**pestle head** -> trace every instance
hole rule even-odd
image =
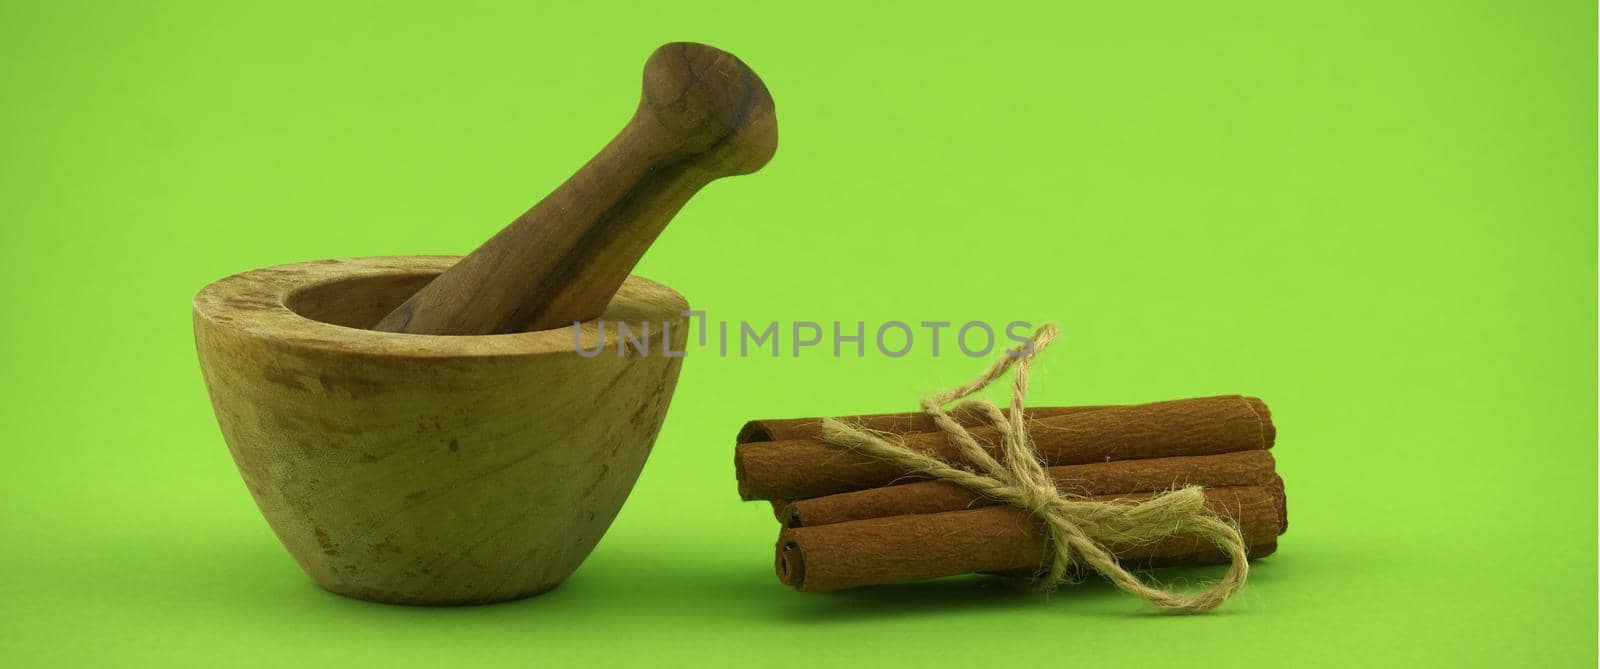
[[[645,63],[641,101],[626,127],[568,180],[480,247],[377,322],[372,329],[415,334],[472,335],[551,329],[599,317],[635,265],[672,218],[703,186],[722,177],[756,172],[771,159],[778,143],[773,100],[760,78],[738,58],[707,45],[674,42],[657,49]]]
[[[777,128],[773,100],[764,83],[753,70],[733,55],[707,45],[681,42],[663,45],[650,56],[645,65],[641,100],[634,123],[655,125],[657,131],[649,134],[664,140],[662,149],[673,155],[693,159],[720,177],[756,172],[772,158],[777,148]]]

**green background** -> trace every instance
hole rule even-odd
[[[1592,665],[1596,659],[1596,17],[1593,2],[1053,3],[1034,6],[703,3],[69,3],[0,1],[0,164],[4,464],[0,468],[0,652],[28,663],[341,661],[433,665],[446,661],[777,666],[843,662],[958,666],[1319,663]],[[1232,392],[1262,395],[1275,409],[1293,526],[1238,598],[1212,616],[1170,618],[1098,581],[1036,597],[972,577],[830,595],[795,594],[771,574],[773,523],[765,506],[738,502],[730,463],[732,434],[749,417],[908,409],[920,394],[966,379],[984,364],[961,356],[726,358],[693,350],[650,465],[608,536],[564,587],[531,601],[477,608],[419,609],[368,604],[321,592],[300,572],[257,513],[216,429],[192,349],[188,301],[207,281],[250,268],[323,257],[466,252],[564,179],[622,125],[637,99],[640,64],[657,44],[701,40],[735,52],[762,74],[779,106],[780,152],[761,174],[713,184],[683,211],[638,268],[722,320],[1055,320],[1065,336],[1040,362],[1033,398],[1051,404],[1130,402]]]

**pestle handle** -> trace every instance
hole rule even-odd
[[[419,334],[472,335],[551,329],[598,317],[645,251],[679,209],[701,188],[717,178],[754,172],[767,163],[776,149],[777,133],[773,102],[761,79],[737,57],[703,44],[673,43],[658,48],[645,63],[641,101],[629,123],[601,151],[558,188],[452,268],[440,275],[375,325],[376,330]]]

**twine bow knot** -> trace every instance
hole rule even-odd
[[[1188,486],[1158,494],[1144,501],[1093,501],[1059,491],[1039,455],[1023,422],[1030,366],[1036,354],[1054,340],[1059,330],[1047,323],[1027,342],[1009,350],[984,373],[965,385],[924,397],[921,407],[958,450],[969,469],[892,441],[887,436],[831,418],[822,421],[822,439],[930,477],[956,483],[979,494],[1021,508],[1046,524],[1053,553],[1049,564],[1034,582],[1045,591],[1072,577],[1074,564],[1080,561],[1124,591],[1144,599],[1167,613],[1203,613],[1223,603],[1243,585],[1249,569],[1244,541],[1234,524],[1206,509],[1204,491],[1198,486]],[[1230,566],[1223,578],[1196,592],[1182,593],[1169,588],[1150,585],[1120,565],[1106,544],[1138,545],[1185,532],[1211,540],[1230,556]],[[998,458],[976,440],[944,407],[963,399],[957,409],[980,412],[999,433]],[[1015,365],[1011,404],[1006,411],[987,399],[966,399],[992,384]]]

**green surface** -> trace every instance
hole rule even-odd
[[[395,3],[62,3],[0,1],[0,168],[4,462],[0,469],[0,652],[8,664],[353,662],[437,666],[446,661],[795,667],[813,661],[964,666],[1479,664],[1594,665],[1596,661],[1596,11],[1590,2],[1057,3],[1024,9],[708,4],[403,6]],[[333,256],[466,252],[558,183],[620,127],[636,100],[639,68],[652,47],[670,40],[705,40],[738,54],[763,75],[777,101],[782,138],[777,158],[760,174],[716,184],[691,203],[643,261],[640,273],[675,286],[716,320],[1055,320],[1066,333],[1035,376],[1035,400],[1055,404],[1129,402],[1240,391],[1268,399],[1282,429],[1277,454],[1290,496],[1292,528],[1239,597],[1213,616],[1172,619],[1098,581],[1038,598],[973,577],[827,596],[795,594],[771,574],[773,523],[765,505],[738,503],[730,463],[731,435],[747,417],[905,409],[921,394],[967,378],[983,365],[965,357],[725,359],[692,349],[670,417],[640,483],[604,542],[563,588],[511,605],[437,610],[371,605],[324,593],[303,576],[254,509],[213,422],[192,349],[188,299],[209,280],[250,268]]]

